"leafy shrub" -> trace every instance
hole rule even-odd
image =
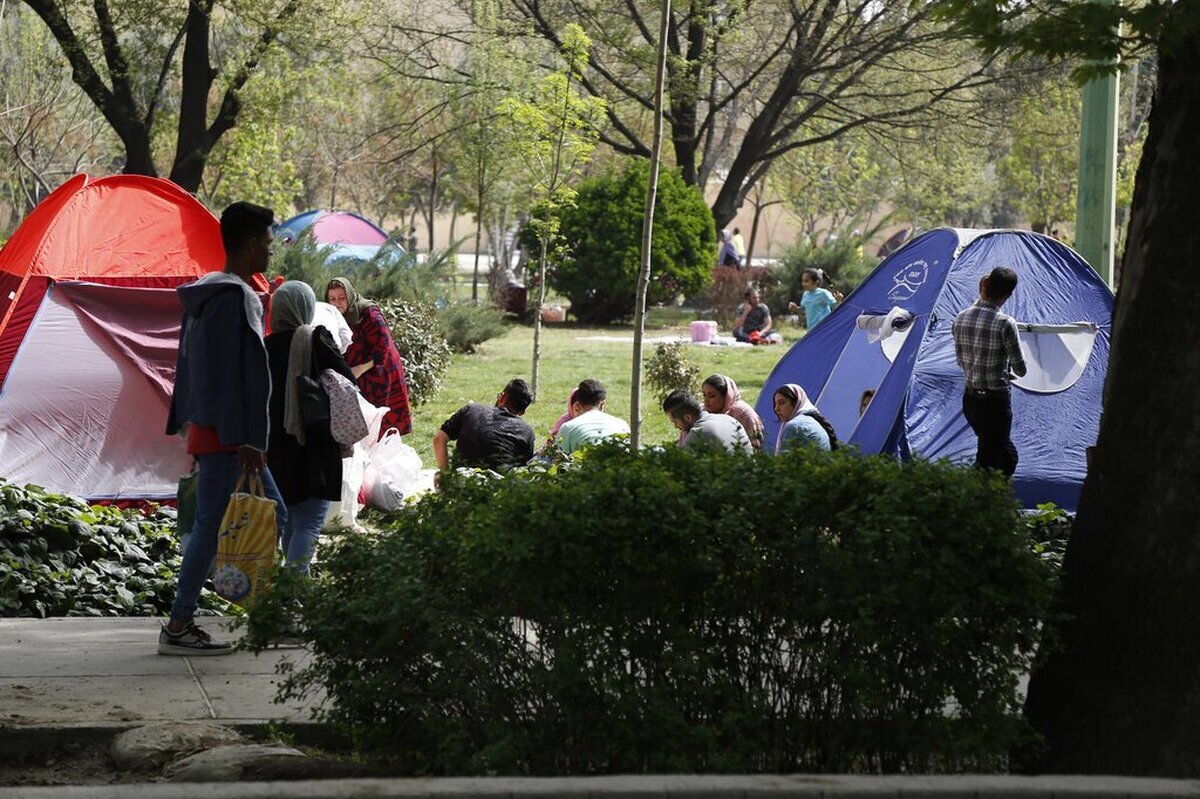
[[[413,404],[421,404],[433,397],[440,388],[451,358],[450,349],[441,331],[435,306],[429,301],[394,299],[378,303],[379,307],[390,329],[393,340],[404,359],[406,376],[410,399]]]
[[[862,238],[848,236],[817,246],[807,239],[803,239],[787,251],[779,263],[771,269],[777,283],[764,298],[773,314],[786,314],[789,301],[798,303],[804,290],[801,281],[803,270],[807,268],[818,268],[824,270],[832,283],[839,291],[848,294],[862,282],[878,264],[880,259],[864,253]]]
[[[653,356],[645,362],[645,375],[649,386],[660,403],[671,392],[678,389],[684,389],[696,394],[699,380],[700,368],[689,359],[685,345],[678,343],[661,343],[656,346]]]
[[[649,165],[642,159],[630,162],[623,172],[590,179],[580,185],[574,206],[563,209],[560,232],[569,249],[569,255],[556,261],[547,283],[570,300],[572,314],[584,323],[605,323],[632,317],[639,267]],[[655,210],[648,303],[669,302],[681,293],[696,294],[708,284],[716,255],[715,236],[711,214],[699,190],[686,185],[676,169],[661,170]]]
[[[175,535],[175,509],[159,507],[149,516],[105,506],[91,506],[76,497],[51,493],[35,485],[20,486],[0,481],[0,616],[162,616],[170,612],[181,558]],[[201,598],[201,610],[223,610],[229,606],[213,593],[205,592]]]
[[[1060,570],[1073,523],[1073,515],[1051,503],[1045,503],[1037,506],[1036,510],[1025,515],[1026,527],[1033,550],[1040,558],[1056,570]]]
[[[451,351],[459,353],[473,353],[480,343],[504,334],[511,326],[503,311],[494,307],[480,307],[464,304],[450,304],[439,310],[437,314],[439,328]]]
[[[950,465],[799,451],[776,459],[667,449],[632,453],[614,445],[594,448],[573,468],[496,477],[446,475],[441,491],[396,514],[389,528],[373,536],[346,537],[327,554],[324,579],[305,590],[301,605],[313,658],[303,670],[284,675],[281,697],[319,689],[329,697],[323,717],[347,729],[362,749],[384,753],[412,772],[443,774],[554,774],[688,772],[895,771],[997,768],[1020,733],[1017,676],[1028,667],[1050,591],[1047,567],[1030,551],[1006,482],[994,475]]]

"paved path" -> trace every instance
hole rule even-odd
[[[155,653],[160,620],[148,618],[63,619],[0,619],[0,728],[133,723],[155,720],[218,720],[235,724],[251,724],[272,721],[307,721],[309,706],[303,703],[273,704],[276,688],[275,666],[284,657],[302,664],[308,655],[301,649],[272,650],[257,656],[243,651],[227,656],[194,658],[161,656]],[[217,637],[221,634],[219,619],[198,620]]]

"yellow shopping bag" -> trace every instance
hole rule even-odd
[[[256,594],[266,588],[266,579],[274,563],[277,545],[276,503],[265,496],[265,491],[260,477],[256,473],[249,477],[248,493],[241,491],[247,474],[243,471],[234,489],[219,528],[216,562],[213,581],[216,592],[225,599],[246,607]]]

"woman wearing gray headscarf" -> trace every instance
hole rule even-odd
[[[282,544],[283,553],[289,565],[306,573],[330,502],[340,498],[342,471],[341,447],[332,437],[326,424],[323,428],[306,428],[301,417],[296,378],[303,376],[318,377],[323,369],[332,369],[353,381],[353,374],[338,350],[329,331],[321,326],[312,327],[316,298],[311,286],[299,281],[289,281],[282,284],[270,298],[270,332],[265,341],[272,381],[269,406],[270,422],[268,464],[288,509]]]

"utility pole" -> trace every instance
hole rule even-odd
[[[1117,102],[1119,78],[1115,71],[1111,74],[1091,80],[1083,87],[1075,236],[1075,248],[1111,287],[1113,283],[1115,228]],[[1112,0],[1098,0],[1108,3]]]

